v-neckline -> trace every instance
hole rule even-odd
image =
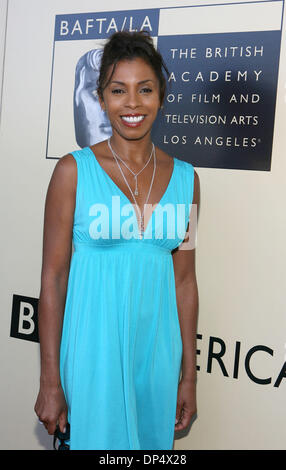
[[[174,176],[176,163],[176,159],[177,158],[173,157],[173,167],[171,175],[167,186],[159,202],[157,203],[155,208],[152,212],[150,217],[149,218],[146,228],[144,232],[142,232],[142,238],[140,239],[144,239],[154,214],[159,204],[160,206],[168,191],[174,178]],[[121,189],[114,181],[111,177],[102,166],[99,162],[95,154],[89,146],[87,146],[87,147],[93,156],[96,163],[102,172],[113,185],[132,206],[133,210],[135,211],[134,205]],[[138,221],[137,216],[135,212],[137,233],[138,237],[140,232],[139,229]],[[144,206],[143,209],[144,211]]]

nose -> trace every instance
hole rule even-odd
[[[125,106],[129,107],[130,109],[134,109],[141,105],[140,97],[139,93],[135,90],[132,89],[131,91],[130,89],[126,95],[126,99]]]

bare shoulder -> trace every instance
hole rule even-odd
[[[52,173],[48,187],[46,199],[48,204],[52,203],[52,207],[59,204],[62,208],[67,202],[69,206],[70,205],[74,204],[75,197],[76,193],[77,181],[77,166],[76,162],[74,158],[71,154],[66,154],[58,160],[56,164]]]
[[[72,154],[69,153],[61,157],[58,161],[56,165],[57,169],[62,172],[65,173],[69,172],[70,173],[76,173],[77,168],[76,161]]]
[[[60,181],[64,184],[73,186],[76,182],[77,178],[77,166],[76,161],[72,154],[66,154],[60,158],[57,162],[53,172],[52,179]]]

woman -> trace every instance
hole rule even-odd
[[[62,432],[70,422],[70,449],[146,449],[172,449],[175,430],[186,429],[196,411],[196,334],[198,299],[194,249],[182,249],[188,228],[191,204],[199,205],[199,179],[191,164],[169,156],[151,143],[151,128],[164,99],[165,87],[162,57],[154,48],[151,38],[145,33],[120,32],[113,35],[104,48],[98,86],[99,103],[110,119],[113,134],[110,139],[64,156],[57,163],[48,188],[45,212],[42,278],[39,306],[39,328],[41,351],[41,371],[40,390],[34,410],[50,434],[54,433],[57,422]],[[163,208],[184,207],[184,214],[170,210],[171,218],[166,224],[161,216]],[[183,221],[184,233],[167,235]],[[76,248],[71,259],[71,241]]]

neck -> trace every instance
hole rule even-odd
[[[139,166],[144,164],[148,159],[152,150],[152,141],[150,135],[146,136],[139,140],[128,140],[124,139],[119,136],[113,134],[110,139],[110,143],[113,149],[119,157],[127,163],[132,162]]]

